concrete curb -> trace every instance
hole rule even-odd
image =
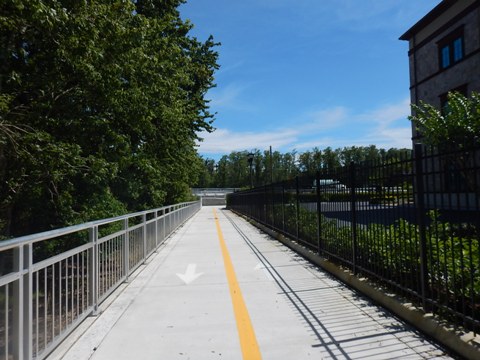
[[[242,217],[261,230],[279,241],[314,264],[319,266],[349,286],[363,294],[378,304],[387,309],[396,315],[433,339],[466,359],[476,360],[480,358],[480,336],[476,335],[471,332],[466,333],[449,327],[431,314],[426,313],[420,309],[413,306],[409,303],[403,301],[393,294],[388,294],[384,292],[367,279],[357,277],[349,270],[343,269],[282,234],[271,229],[239,213],[232,211]]]

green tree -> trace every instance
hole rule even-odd
[[[187,21],[181,21],[177,7],[182,1],[169,0],[127,1],[117,0],[84,2],[67,0],[4,0],[0,5],[0,136],[0,200],[1,233],[5,236],[13,236],[180,201],[189,198],[189,187],[195,183],[202,165],[194,147],[200,131],[212,131],[213,115],[209,113],[205,94],[213,85],[213,75],[218,66],[212,37],[202,42],[188,35],[192,25]]]
[[[323,168],[326,170],[331,171],[336,168],[340,166],[340,162],[338,154],[339,154],[340,150],[341,149],[334,150],[330,148],[332,147],[328,147],[323,150]]]

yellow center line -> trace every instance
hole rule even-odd
[[[244,360],[260,360],[261,356],[255,334],[246,305],[243,298],[240,287],[238,283],[234,269],[223,235],[217,215],[216,210],[213,209],[217,232],[223,257],[226,274],[236,321],[237,329],[239,336],[240,344]]]

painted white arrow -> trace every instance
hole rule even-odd
[[[202,275],[204,274],[202,273],[196,273],[196,264],[188,264],[187,268],[184,274],[181,274],[177,273],[176,275],[183,281],[187,284],[187,285],[195,280]]]

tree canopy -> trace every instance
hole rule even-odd
[[[195,182],[202,164],[194,146],[200,131],[212,131],[213,118],[204,94],[214,85],[214,73],[217,68],[216,44],[211,36],[204,43],[189,35],[192,25],[180,18],[178,7],[183,0],[88,0],[3,0],[0,5],[0,177],[0,236],[10,237],[162,205],[187,199],[189,187]]]
[[[382,164],[402,160],[411,155],[411,150],[392,148],[388,150],[380,149],[375,146],[355,146],[333,149],[329,147],[322,150],[317,148],[300,153],[293,151],[284,153],[255,150],[252,165],[252,182],[254,186],[260,186],[293,178],[297,175],[304,175],[315,176],[317,171],[331,171],[342,166],[348,166],[353,160],[356,164],[369,163]],[[249,151],[244,151],[235,151],[223,156],[216,162],[212,159],[205,159],[203,163],[203,169],[200,177],[195,187],[211,187],[244,188],[250,186],[250,165],[247,160]]]

